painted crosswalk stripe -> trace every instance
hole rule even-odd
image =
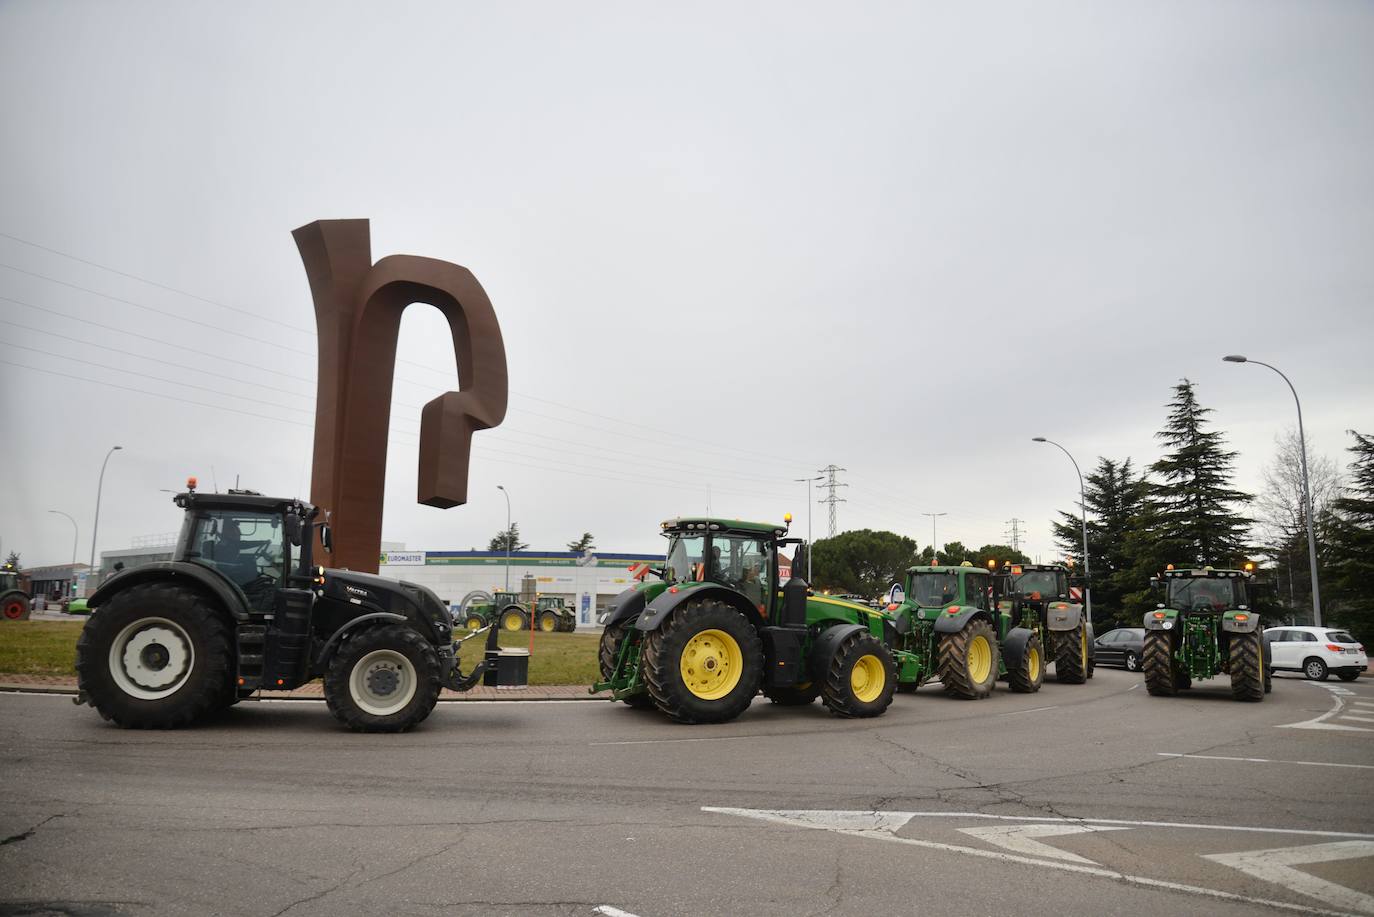
[[[1174,758],[1185,758],[1234,762],[1263,763],[1330,767],[1374,770],[1374,765],[1355,764],[1259,758],[1251,757],[1240,757],[1171,753],[1155,753],[1159,756]]]

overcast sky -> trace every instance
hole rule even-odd
[[[106,550],[179,525],[169,492],[194,473],[204,484],[307,496],[316,355],[310,294],[290,231],[317,218],[371,218],[374,259],[401,252],[449,260],[472,269],[493,300],[507,345],[512,395],[506,424],[476,436],[468,505],[445,511],[415,505],[417,407],[457,383],[446,327],[435,309],[417,304],[404,317],[390,444],[384,537],[423,550],[482,548],[505,523],[504,483],[525,541],[555,550],[588,529],[602,550],[657,550],[657,521],[683,512],[806,522],[805,476],[832,462],[845,468],[839,528],[888,528],[930,543],[929,512],[942,512],[939,541],[1002,542],[1010,518],[1024,519],[1027,549],[1050,557],[1049,518],[1078,498],[1073,466],[1036,434],[1061,441],[1087,470],[1100,455],[1151,463],[1173,384],[1186,375],[1237,452],[1238,485],[1253,490],[1295,410],[1284,381],[1264,368],[1221,363],[1238,352],[1281,366],[1302,394],[1311,451],[1346,462],[1347,428],[1374,431],[1374,4],[1349,2],[818,3],[88,3],[0,2],[0,540],[30,565],[69,561],[75,516],[80,560],[89,557],[98,470],[111,445],[98,542]]]

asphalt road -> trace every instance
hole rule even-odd
[[[689,728],[609,702],[444,703],[419,731],[400,736],[361,736],[339,730],[320,702],[246,703],[212,726],[171,733],[123,731],[60,696],[0,695],[0,914],[567,914],[841,914],[1135,914],[1374,913],[1374,681],[1311,683],[1283,677],[1261,705],[1232,702],[1222,681],[1205,682],[1178,699],[1150,698],[1135,675],[1103,669],[1084,687],[1048,683],[1036,696],[999,692],[980,703],[949,700],[935,686],[898,697],[886,717],[863,721],[837,720],[820,707],[783,709],[761,700],[731,725]]]

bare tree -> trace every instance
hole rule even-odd
[[[1264,486],[1255,503],[1256,515],[1265,545],[1284,544],[1305,536],[1306,510],[1302,487],[1301,448],[1295,429],[1289,428],[1275,438],[1276,452],[1270,463],[1263,470]],[[1329,457],[1309,455],[1309,475],[1315,524],[1328,517],[1332,502],[1340,496],[1341,476],[1335,463]]]

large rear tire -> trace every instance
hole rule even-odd
[[[415,630],[404,624],[370,628],[346,638],[331,661],[324,683],[324,695],[330,711],[341,723],[358,732],[403,732],[423,721],[435,708],[441,685],[438,657],[434,648]]]
[[[0,619],[9,621],[28,620],[31,615],[31,604],[28,596],[22,593],[15,592],[5,595],[0,602]]]
[[[539,614],[537,621],[539,630],[546,633],[552,633],[559,630],[559,623],[558,616],[553,611],[546,611]]]
[[[997,644],[992,626],[984,619],[974,619],[959,632],[941,635],[938,653],[938,673],[946,692],[962,699],[981,699],[991,695],[999,670]]]
[[[1256,702],[1264,700],[1264,670],[1261,633],[1257,632],[1247,634],[1232,634],[1229,643],[1229,664],[1232,695],[1235,700]]]
[[[1170,631],[1147,631],[1144,638],[1141,667],[1148,693],[1154,696],[1174,696],[1179,688],[1175,670],[1175,642]]]
[[[501,629],[510,632],[522,631],[529,628],[530,620],[526,612],[517,606],[508,606],[500,612],[499,620]]]
[[[602,681],[608,681],[614,673],[622,644],[630,630],[632,622],[605,626],[599,642],[598,661]],[[625,704],[635,709],[649,709],[654,706],[652,698],[646,692],[622,699]]]
[[[654,631],[645,636],[641,660],[649,692],[659,710],[680,723],[717,723],[734,719],[750,705],[760,686],[763,664],[762,643],[753,625],[739,611],[721,602],[707,599],[680,606]]]
[[[892,703],[897,683],[895,662],[889,650],[868,632],[857,631],[842,639],[827,665],[825,677],[821,687],[821,702],[834,714],[849,718],[870,718],[883,714]]]
[[[1086,624],[1082,623],[1072,631],[1052,632],[1050,638],[1055,659],[1056,678],[1060,683],[1077,684],[1084,684],[1089,676],[1089,655]]]
[[[1008,686],[1014,693],[1036,693],[1043,684],[1045,666],[1042,647],[1038,635],[1032,634],[1024,648],[1020,664],[1017,669],[1008,671]]]
[[[236,692],[232,683],[233,655],[229,628],[219,609],[201,593],[163,581],[131,586],[110,598],[93,614],[83,630],[77,645],[78,687],[103,717],[123,727],[168,729],[188,726],[224,705]]]

